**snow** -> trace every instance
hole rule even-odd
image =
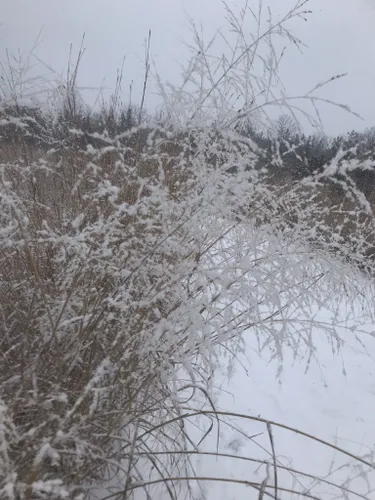
[[[295,428],[327,441],[356,455],[371,454],[375,444],[375,429],[373,423],[375,411],[375,364],[371,354],[374,350],[374,341],[362,332],[361,339],[370,352],[360,349],[349,330],[343,327],[339,333],[347,341],[339,354],[333,353],[324,336],[317,329],[314,340],[317,344],[317,362],[313,362],[306,372],[306,359],[294,360],[291,354],[285,356],[282,374],[277,378],[277,367],[258,354],[254,343],[248,337],[244,355],[238,360],[234,374],[229,378],[224,368],[216,379],[216,409],[236,413],[256,416]],[[366,495],[370,498],[375,498],[375,493],[367,483],[361,469],[356,469],[353,460],[342,455],[338,451],[286,430],[272,426],[275,450],[279,463],[306,473],[319,476],[333,482],[343,483],[351,477],[360,476],[344,484],[347,488]],[[273,472],[268,431],[265,424],[241,418],[232,420],[241,431],[222,425],[219,448],[219,452],[262,459],[269,461],[269,484],[273,484]],[[262,483],[266,476],[266,466],[232,458],[204,456],[199,459],[197,476],[231,478]],[[213,481],[204,483],[203,487],[209,500],[222,499],[258,498],[259,492],[243,485]],[[328,498],[334,492],[338,498],[342,492],[325,484],[318,485],[310,479],[299,476],[298,482],[294,481],[290,474],[279,470],[279,486],[301,491],[312,485],[310,494]],[[204,442],[205,451],[216,451],[216,437],[214,431]],[[326,311],[319,312],[320,320],[329,319]],[[372,332],[373,325],[362,325],[363,331]],[[352,466],[335,472],[336,468],[346,463]],[[373,488],[375,484],[375,474],[369,476]],[[280,498],[290,498],[289,494],[278,493]],[[345,304],[341,305],[341,314],[345,317]],[[256,438],[250,439],[245,437],[259,434]]]

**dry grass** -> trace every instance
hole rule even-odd
[[[267,42],[270,58],[256,53],[259,44],[254,40],[246,41],[241,32],[247,8],[261,26],[261,6],[255,15],[247,4],[239,20],[227,6],[227,14],[236,39],[231,60],[213,59],[218,76],[213,77],[200,35],[195,31],[199,51],[193,54],[194,68],[201,67],[199,85],[195,88],[194,69],[187,73],[194,83],[192,95],[176,92],[187,100],[174,107],[176,95],[166,101],[168,113],[188,112],[186,128],[141,125],[135,128],[131,115],[119,112],[120,76],[111,104],[95,115],[86,112],[75,85],[83,48],[67,75],[66,92],[57,118],[21,106],[1,109],[0,170],[0,431],[0,492],[7,500],[72,499],[94,498],[99,485],[104,482],[102,498],[127,499],[141,487],[150,499],[148,485],[162,483],[170,500],[182,497],[180,483],[195,479],[190,456],[201,451],[191,440],[186,422],[191,415],[210,418],[209,434],[225,415],[215,410],[208,391],[218,344],[234,356],[243,332],[255,330],[259,343],[272,346],[275,356],[282,360],[283,338],[298,351],[300,344],[312,349],[311,333],[305,325],[301,332],[279,330],[271,321],[280,317],[286,329],[288,312],[310,305],[316,295],[319,306],[332,295],[319,282],[325,271],[305,258],[306,248],[316,258],[315,249],[339,254],[361,266],[373,245],[373,218],[354,191],[338,187],[335,181],[314,178],[302,183],[280,171],[280,176],[261,175],[254,167],[254,144],[226,127],[256,112],[261,115],[268,102],[256,103],[255,87],[273,103],[284,102],[268,86],[275,75],[237,85],[245,73],[249,75],[256,61],[269,69],[269,60],[276,57],[271,41],[272,30],[281,33],[298,46],[300,42],[281,26],[292,17],[305,17],[305,2],[299,1],[293,11],[259,37]],[[277,497],[284,487],[241,481],[255,489],[260,500],[264,496]],[[205,118],[213,108],[216,112],[215,120],[221,127],[194,128],[192,124],[198,115]],[[247,98],[239,118],[231,84]],[[287,258],[291,244],[304,248],[289,265]],[[197,392],[209,409],[193,411]],[[346,495],[348,485],[333,485]],[[265,422],[270,436],[276,423]],[[194,396],[178,400],[187,389]],[[271,441],[276,479],[276,452]],[[372,464],[358,457],[358,462],[371,468]],[[134,116],[142,118],[144,93],[141,108]],[[285,235],[285,240],[273,238],[275,233]],[[148,45],[145,86],[149,69]],[[201,481],[229,479],[201,477]],[[320,100],[308,94],[313,104]],[[301,496],[315,497],[300,491]]]
[[[176,257],[173,252],[155,251],[155,247],[165,236],[165,215],[160,208],[161,199],[150,200],[156,189],[166,197],[180,197],[180,174],[173,172],[176,163],[169,148],[167,162],[163,150],[169,146],[155,134],[150,141],[150,131],[144,131],[151,143],[145,144],[136,133],[123,137],[121,147],[103,146],[91,153],[69,142],[53,149],[20,143],[3,144],[1,182],[3,200],[2,229],[11,220],[15,221],[9,235],[2,239],[0,251],[1,355],[1,396],[7,406],[17,436],[9,450],[9,459],[17,472],[17,480],[23,487],[24,498],[34,498],[30,484],[59,475],[69,485],[88,483],[104,471],[113,452],[113,443],[109,436],[118,429],[126,416],[134,415],[143,407],[143,419],[155,411],[154,403],[160,411],[169,392],[159,377],[165,363],[150,345],[149,358],[144,364],[146,332],[157,328],[179,305],[167,275],[162,279],[154,266],[170,269]],[[120,322],[116,311],[116,295],[127,281],[128,287],[126,308]],[[75,241],[75,235],[84,233],[86,228],[90,232],[83,245]],[[154,254],[146,270],[139,270],[140,262]],[[111,239],[106,241],[107,234],[100,223],[112,225]],[[122,217],[117,219],[119,206],[126,207]],[[116,204],[111,198],[111,186],[115,191]],[[71,431],[79,427],[78,437]],[[42,452],[43,442],[50,447]],[[132,270],[128,276],[121,271]],[[107,187],[109,192],[100,194]]]
[[[204,255],[196,252],[191,232],[183,228],[183,218],[198,209],[206,177],[200,177],[194,162],[197,152],[196,136],[143,127],[114,137],[80,136],[74,131],[64,140],[35,145],[26,140],[4,141],[1,149],[2,230],[7,231],[1,241],[0,254],[1,353],[0,386],[9,421],[9,448],[7,452],[9,471],[16,471],[19,498],[39,498],[34,486],[40,482],[58,498],[89,494],[87,488],[118,470],[119,481],[137,475],[137,453],[143,453],[159,472],[159,478],[149,483],[163,482],[172,498],[177,498],[180,490],[168,486],[168,464],[156,454],[172,447],[177,453],[168,455],[174,468],[181,458],[181,477],[191,477],[183,450],[189,439],[181,423],[180,411],[164,375],[174,370],[177,353],[191,349],[189,335],[184,328],[171,340],[181,306],[181,280],[188,280]],[[357,233],[355,203],[331,184],[306,185],[260,178],[249,185],[251,206],[243,210],[243,217],[281,232],[298,228],[308,243],[336,251]],[[213,177],[220,179],[230,147],[234,148],[235,158],[249,146],[239,139],[231,145],[215,132],[206,136],[203,158]],[[119,430],[126,447],[119,462],[113,437]],[[117,494],[126,498],[135,488],[127,483]],[[165,433],[157,422],[166,418],[173,424]],[[234,198],[230,188],[223,197],[230,208]],[[309,230],[325,230],[324,237],[313,238]],[[334,245],[323,245],[326,236],[335,235]],[[138,436],[152,435],[152,444],[144,443]],[[250,205],[238,203],[237,210]],[[189,355],[195,355],[197,344]]]

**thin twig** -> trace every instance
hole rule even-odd
[[[274,442],[273,436],[272,429],[270,422],[267,422],[267,429],[270,441],[272,453],[273,460],[274,476],[275,500],[277,500],[278,485],[277,464]]]
[[[138,122],[141,124],[142,116],[144,105],[146,93],[146,90],[149,76],[150,66],[150,55],[151,33],[151,29],[150,31],[149,29],[147,42],[146,46],[145,63],[145,72],[143,86],[141,101],[140,106]]]

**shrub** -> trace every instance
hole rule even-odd
[[[40,498],[93,498],[102,489],[101,498],[126,498],[142,486],[148,494],[147,479],[163,483],[170,498],[178,497],[180,480],[170,481],[171,470],[186,478],[194,475],[187,446],[192,443],[183,420],[194,410],[199,393],[217,421],[219,416],[210,397],[209,382],[222,350],[234,354],[243,347],[244,334],[257,336],[260,349],[268,349],[281,366],[285,349],[308,354],[309,363],[314,349],[313,333],[316,323],[302,321],[298,312],[323,306],[332,308],[332,288],[356,300],[359,283],[368,297],[373,289],[344,260],[361,263],[368,248],[367,234],[357,231],[357,244],[346,247],[339,228],[329,226],[328,217],[316,218],[326,197],[324,179],[340,184],[345,212],[358,215],[358,223],[373,228],[371,207],[345,174],[353,164],[338,157],[320,173],[294,180],[290,187],[274,183],[258,165],[265,152],[239,130],[238,114],[234,116],[229,91],[241,64],[255,60],[254,43],[237,46],[232,65],[226,63],[215,83],[209,79],[210,91],[201,86],[199,96],[192,90],[177,102],[180,91],[169,94],[161,87],[170,120],[158,125],[147,121],[135,127],[123,123],[125,113],[88,112],[73,93],[76,77],[71,78],[67,102],[54,113],[3,104],[0,195],[0,287],[1,333],[0,402],[1,414],[0,490],[2,498],[28,500]],[[339,348],[341,341],[333,323],[323,327],[331,344]],[[294,15],[304,15],[304,2],[273,27],[276,32]],[[243,105],[244,120],[254,111],[250,100]],[[339,168],[343,179],[335,180],[330,171]],[[333,246],[346,257],[340,260],[332,255]],[[199,67],[204,81],[210,67]],[[271,29],[262,37],[270,44]],[[232,11],[228,10],[229,20],[235,23]],[[183,399],[189,389],[193,395]],[[192,70],[190,84],[195,84]]]

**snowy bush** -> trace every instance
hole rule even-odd
[[[242,349],[246,336],[256,336],[260,353],[275,359],[281,369],[286,349],[305,357],[308,365],[314,358],[314,312],[324,307],[332,312],[332,322],[321,325],[333,349],[339,349],[343,339],[337,333],[336,305],[331,301],[333,290],[354,303],[361,292],[366,313],[371,314],[372,287],[362,273],[372,274],[373,222],[372,207],[347,174],[359,165],[342,150],[323,170],[286,184],[270,174],[270,165],[284,169],[279,139],[275,136],[273,154],[264,167],[265,151],[243,132],[243,126],[271,101],[285,104],[287,99],[275,97],[268,81],[268,100],[256,106],[250,91],[254,82],[241,78],[244,68],[251,68],[257,56],[255,43],[239,38],[231,62],[218,58],[217,78],[202,58],[208,49],[196,38],[199,55],[184,76],[184,89],[169,88],[159,81],[167,118],[157,125],[152,121],[124,130],[83,130],[76,105],[73,120],[4,101],[1,120],[0,185],[0,307],[1,313],[0,420],[0,497],[5,499],[128,498],[138,489],[148,494],[148,482],[162,482],[169,498],[177,498],[185,486],[177,479],[195,475],[188,450],[199,451],[199,444],[193,443],[184,421],[190,413],[220,417],[210,396],[210,380],[224,353],[231,358]],[[304,2],[298,2],[294,10],[259,37],[270,48],[272,34],[293,37],[283,26],[292,16],[304,16]],[[233,112],[238,103],[230,101],[234,89],[242,93],[242,113]],[[333,207],[326,204],[336,185],[341,189]],[[228,9],[229,22],[235,27],[237,17]],[[267,66],[271,62],[260,54],[258,59]],[[303,311],[311,320],[300,318]],[[365,168],[374,167],[369,159]]]

